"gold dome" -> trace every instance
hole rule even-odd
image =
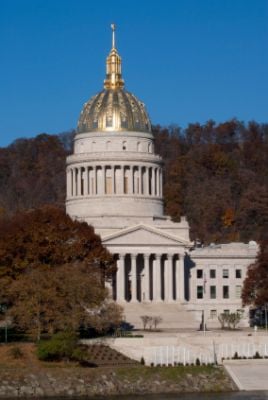
[[[106,60],[106,78],[104,82],[104,90],[91,98],[84,106],[78,122],[78,133],[82,133],[94,131],[132,131],[151,132],[151,124],[146,110],[144,104],[140,101],[131,93],[124,89],[124,82],[121,73],[121,59],[115,47],[115,25],[112,23],[112,48]]]

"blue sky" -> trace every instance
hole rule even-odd
[[[84,102],[95,93],[102,89],[105,72],[105,59],[111,47],[110,23],[115,22],[117,26],[117,46],[123,61],[123,75],[127,88],[145,102],[153,124],[167,125],[175,123],[183,127],[190,122],[205,122],[210,119],[220,122],[234,117],[244,121],[254,120],[267,123],[268,96],[268,0],[117,0],[112,1],[68,0],[0,0],[0,146],[5,146],[20,137],[30,137],[42,132],[57,133],[76,127],[78,116]]]

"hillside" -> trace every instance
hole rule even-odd
[[[192,240],[198,238],[205,243],[214,242],[242,241],[267,239],[268,231],[268,124],[259,124],[253,121],[247,125],[235,119],[221,124],[210,121],[203,125],[197,123],[191,124],[184,130],[176,126],[165,128],[158,126],[154,127],[156,152],[162,156],[164,161],[164,192],[165,212],[178,221],[181,215],[186,215],[190,223]],[[6,148],[0,148],[0,213],[13,213],[17,210],[33,208],[44,204],[51,203],[64,207],[65,195],[65,157],[70,153],[74,130],[58,135],[41,134],[32,139],[19,139]]]

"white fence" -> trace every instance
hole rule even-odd
[[[258,353],[263,358],[268,356],[268,343],[255,344],[253,343],[246,342],[237,344],[230,343],[226,344],[217,344],[213,343],[205,348],[201,350],[188,346],[159,346],[150,348],[145,357],[146,364],[162,365],[191,364],[195,364],[197,359],[202,363],[206,364],[213,363],[221,363],[223,358],[233,358],[236,353],[238,357],[244,358],[253,358]]]

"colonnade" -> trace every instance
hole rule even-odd
[[[117,254],[117,270],[115,279],[113,283],[113,297],[118,302],[129,302],[133,303],[138,302],[169,302],[179,301],[183,302],[185,298],[185,284],[184,261],[184,256],[177,254]]]
[[[158,166],[130,165],[119,165],[94,165],[74,167],[69,167],[67,171],[67,196],[69,197],[95,195],[100,195],[129,194],[162,197],[162,189],[163,183],[162,168]]]

